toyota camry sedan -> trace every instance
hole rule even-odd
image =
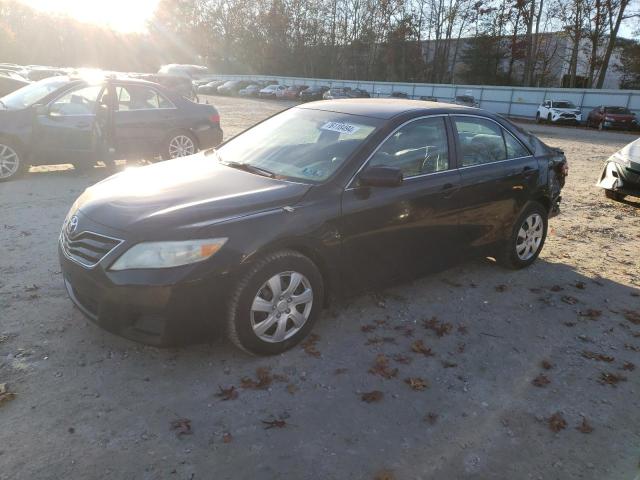
[[[535,261],[543,247],[550,217],[557,213],[567,170],[565,156],[503,118],[478,109],[413,100],[357,99],[306,103],[261,122],[218,147],[178,161],[169,161],[119,173],[87,189],[70,208],[59,236],[59,255],[66,288],[73,303],[92,321],[113,333],[157,346],[203,340],[224,332],[238,347],[255,354],[276,354],[292,347],[308,334],[330,299],[412,278],[467,257],[490,256],[509,268],[525,268]]]

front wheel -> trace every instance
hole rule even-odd
[[[239,282],[231,296],[228,313],[227,326],[229,339],[241,349],[253,354],[262,355],[278,354],[292,348],[307,335],[320,314],[324,296],[324,289],[322,276],[313,262],[303,255],[295,251],[283,250],[266,256],[256,262]]]
[[[500,263],[508,268],[515,269],[520,269],[531,265],[538,257],[543,247],[546,238],[548,223],[548,213],[542,205],[536,202],[525,209],[514,224],[510,237],[503,247],[503,250],[497,259]]]
[[[28,167],[24,162],[23,158],[19,149],[14,145],[5,140],[0,139],[0,182],[15,179],[25,172]]]
[[[536,122],[537,124],[541,123],[540,114],[540,112],[537,112],[536,115]]]
[[[616,201],[622,201],[625,199],[626,195],[620,193],[612,190],[605,189],[604,192],[606,197],[609,199]]]
[[[195,137],[191,134],[187,132],[178,132],[169,136],[165,149],[162,156],[165,160],[183,157],[195,154],[197,151],[197,143]]]

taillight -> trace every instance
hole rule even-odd
[[[219,124],[220,122],[220,115],[216,113],[216,114],[210,116],[209,119],[211,123],[215,124]]]

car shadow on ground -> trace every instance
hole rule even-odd
[[[131,428],[153,430],[155,447],[173,440],[167,424],[179,417],[188,418],[196,431],[214,433],[191,436],[188,447],[198,454],[207,451],[211,434],[218,443],[227,430],[243,448],[225,454],[226,463],[217,465],[218,471],[242,477],[253,465],[245,453],[260,445],[261,456],[286,449],[289,453],[281,467],[306,479],[305,449],[299,438],[313,439],[314,450],[350,451],[350,455],[366,457],[383,447],[385,456],[370,461],[371,474],[382,468],[392,469],[398,479],[428,472],[445,479],[465,476],[515,478],[522,469],[551,475],[556,470],[549,458],[561,458],[575,473],[602,478],[605,470],[619,472],[618,478],[627,478],[637,462],[632,440],[640,427],[640,421],[627,413],[640,381],[630,365],[640,362],[640,313],[638,309],[640,290],[602,277],[584,276],[566,264],[541,260],[525,271],[507,271],[485,260],[462,264],[415,281],[332,305],[322,316],[312,336],[291,351],[272,357],[253,357],[235,350],[223,338],[206,345],[167,349],[140,346],[87,325],[75,312],[72,325],[78,355],[101,358],[99,364],[78,372],[85,387],[124,408],[110,413],[110,425],[120,425],[115,437],[132,436]],[[321,466],[318,479],[339,467],[345,473],[361,472],[362,464],[346,466],[339,461],[345,454],[338,453]],[[263,422],[280,419],[293,426],[274,437],[266,433]],[[561,418],[568,432],[555,434],[548,419],[557,413]],[[361,400],[364,392],[382,392],[375,406]],[[209,460],[191,463],[191,471],[205,474]],[[578,430],[584,418],[594,430],[589,438]],[[472,452],[480,461],[468,461]],[[403,442],[386,441],[401,436]]]

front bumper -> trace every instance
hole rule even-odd
[[[580,115],[565,113],[560,114],[552,114],[552,122],[562,123],[566,122],[567,123],[574,123],[579,124],[582,120],[582,116]]]
[[[628,167],[613,161],[607,161],[604,166],[599,180],[596,184],[598,187],[617,192],[622,194],[640,197],[640,163],[632,162]]]
[[[226,309],[227,287],[230,283],[227,275],[221,274],[192,279],[193,268],[185,267],[157,270],[138,270],[115,272],[107,271],[99,264],[92,268],[83,267],[66,256],[59,245],[59,257],[66,290],[71,300],[89,320],[110,332],[138,342],[156,346],[167,346],[207,341],[222,329],[222,322]]]

